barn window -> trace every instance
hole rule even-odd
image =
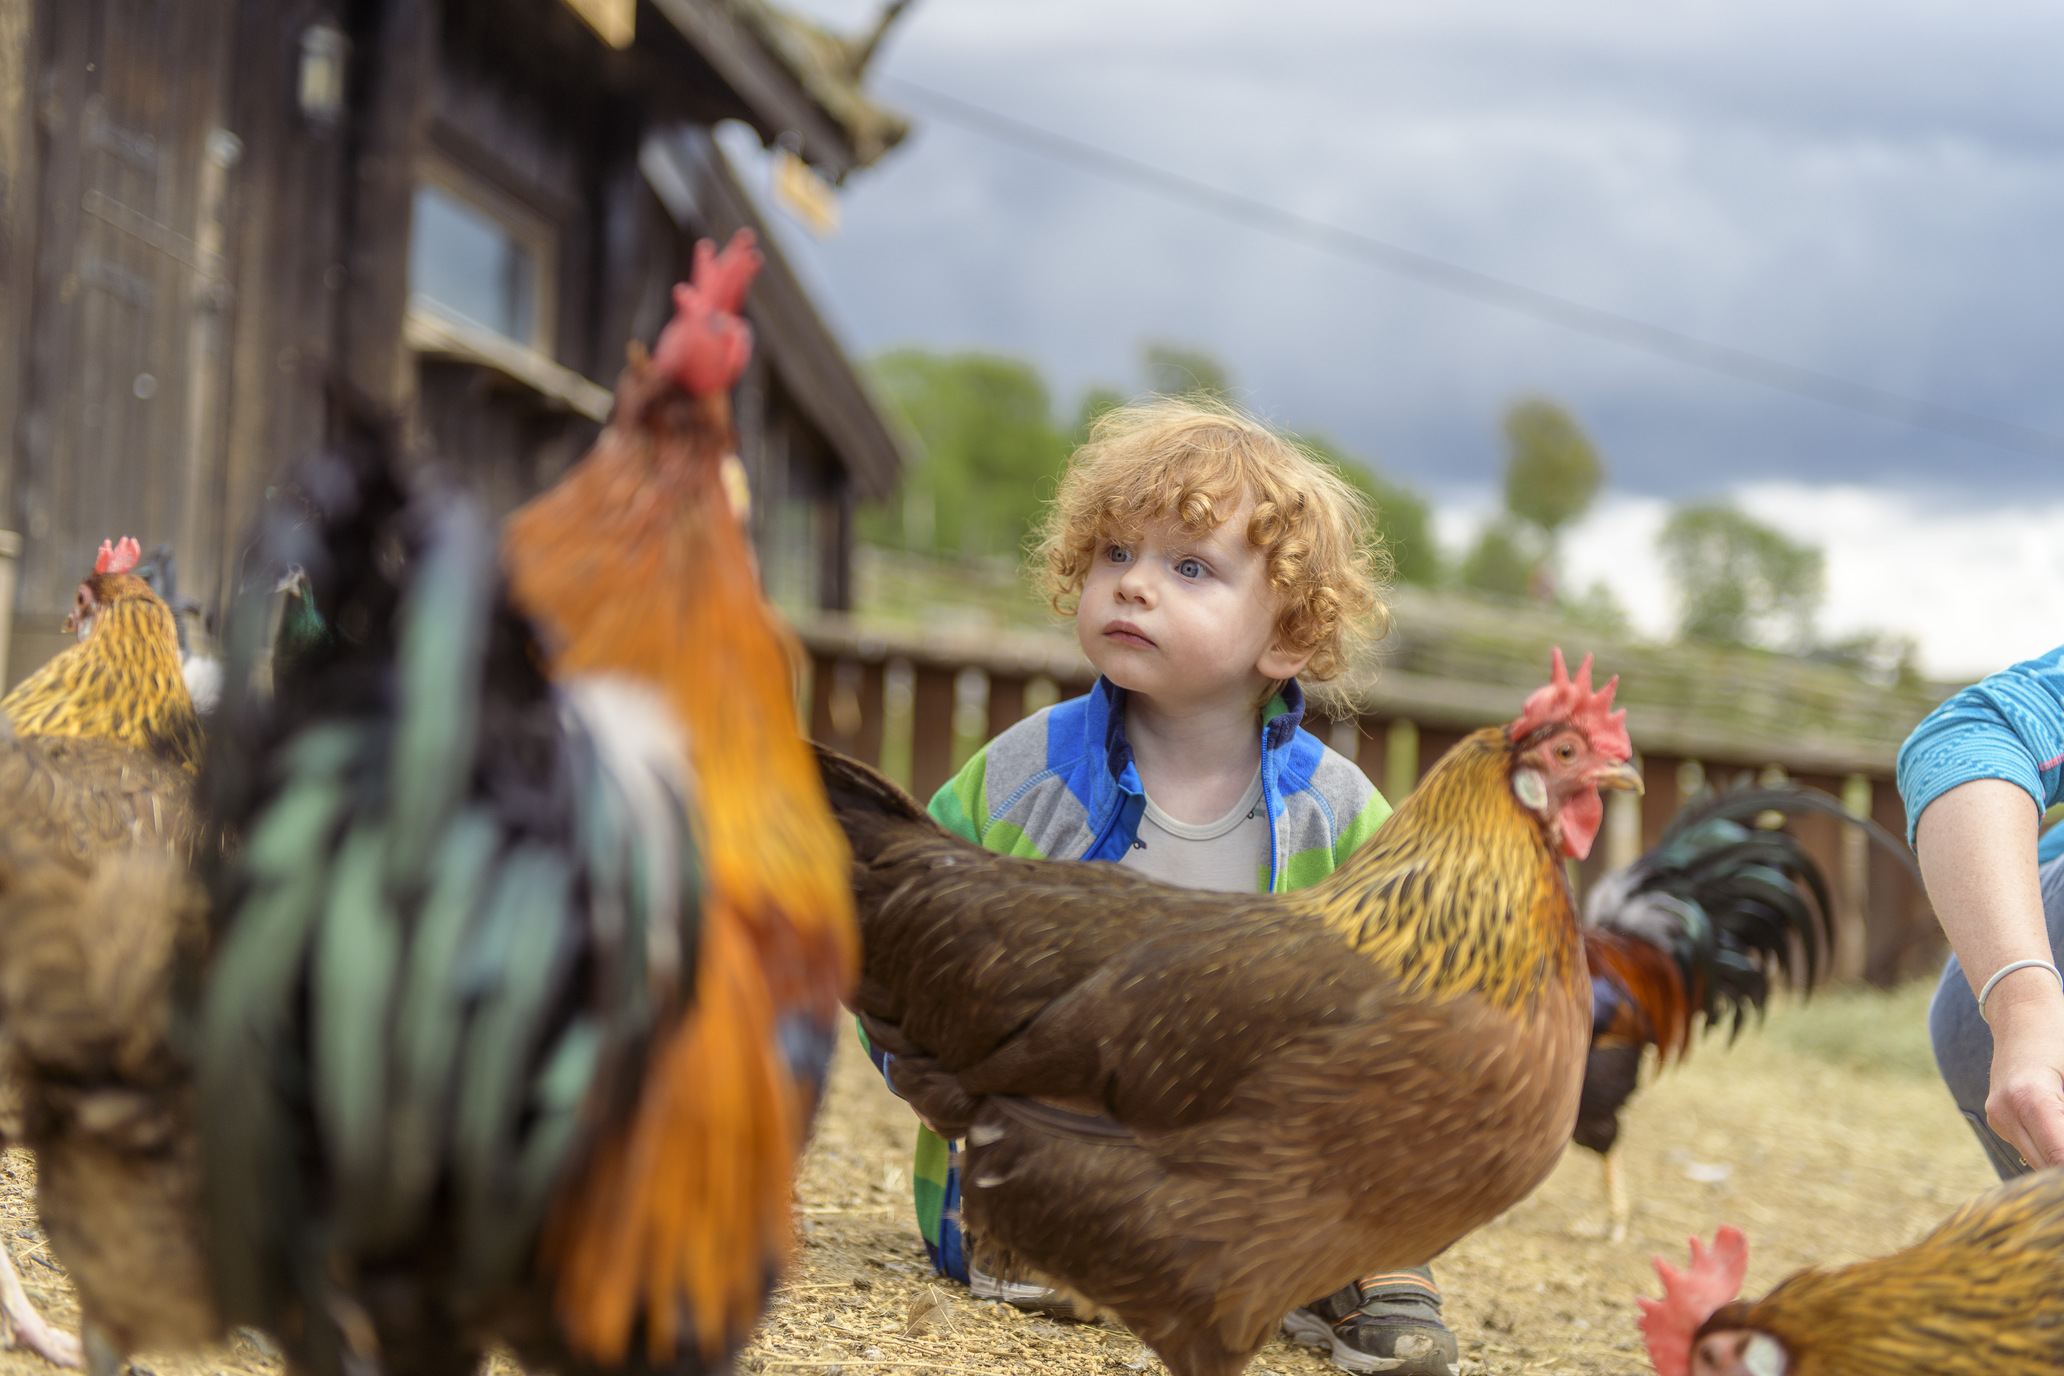
[[[414,198],[409,265],[412,303],[485,330],[524,347],[550,355],[551,305],[549,269],[554,239],[547,222],[441,161],[425,169]]]

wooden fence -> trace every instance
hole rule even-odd
[[[821,618],[800,628],[809,659],[807,727],[813,738],[887,771],[925,800],[984,742],[1043,705],[1088,691],[1095,673],[1067,638],[1024,633],[889,635],[837,618]],[[1654,844],[1683,801],[1708,781],[1724,789],[1744,775],[1793,781],[1834,795],[1896,836],[1905,836],[1905,815],[1892,778],[1892,759],[1767,738],[1731,747],[1725,735],[1633,706],[1630,721],[1646,792],[1611,796],[1600,843],[1579,869],[1580,891]],[[1306,726],[1358,765],[1394,803],[1401,800],[1436,759],[1472,729],[1511,719],[1523,694],[1511,688],[1388,672],[1352,701],[1309,709]],[[1829,877],[1838,923],[1837,977],[1890,985],[1937,969],[1945,947],[1925,896],[1901,865],[1837,818],[1809,813],[1788,824]]]

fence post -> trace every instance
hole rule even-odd
[[[813,654],[810,729],[813,739],[871,766],[880,765],[884,711],[883,664]]]
[[[1384,778],[1384,791],[1388,800],[1395,806],[1405,798],[1416,784],[1419,774],[1419,731],[1416,723],[1407,718],[1398,718],[1389,724],[1386,734]]]
[[[988,680],[987,723],[985,740],[991,740],[1026,716],[1025,706],[1028,679],[1021,677],[1005,677],[992,672]]]
[[[923,803],[952,775],[953,716],[956,704],[956,671],[924,664],[914,667],[912,718],[912,793]]]
[[[1892,987],[1918,963],[1922,951],[1939,944],[1939,931],[1933,932],[1937,940],[1929,941],[1932,921],[1917,935],[1914,929],[1926,921],[1927,907],[1925,893],[1916,886],[1903,866],[1874,846],[1871,853],[1868,877],[1869,937],[1864,975],[1869,982],[1880,987]],[[1903,841],[1906,833],[1906,815],[1897,788],[1890,779],[1873,780],[1871,818]]]

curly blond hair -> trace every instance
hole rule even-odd
[[[1279,599],[1277,630],[1284,648],[1313,655],[1303,675],[1323,682],[1348,668],[1355,642],[1386,632],[1390,615],[1382,597],[1391,562],[1373,530],[1367,500],[1328,463],[1295,445],[1229,403],[1195,396],[1135,403],[1105,412],[1069,462],[1037,535],[1036,557],[1044,590],[1056,613],[1072,616],[1098,549],[1108,543],[1134,541],[1148,522],[1173,517],[1186,535],[1199,537],[1217,528],[1252,496],[1246,540],[1266,557],[1268,582]]]

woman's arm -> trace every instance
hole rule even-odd
[[[1941,793],[1921,813],[1914,838],[1931,901],[1975,995],[1999,968],[2023,959],[2054,961],[2037,881],[2036,849],[2039,814],[2026,787],[2000,778],[1976,778]],[[2031,967],[2007,975],[1992,990],[1984,1008],[1995,1042],[1986,1112],[1990,1125],[2035,1167],[2064,1163],[2064,991],[2048,970]]]

